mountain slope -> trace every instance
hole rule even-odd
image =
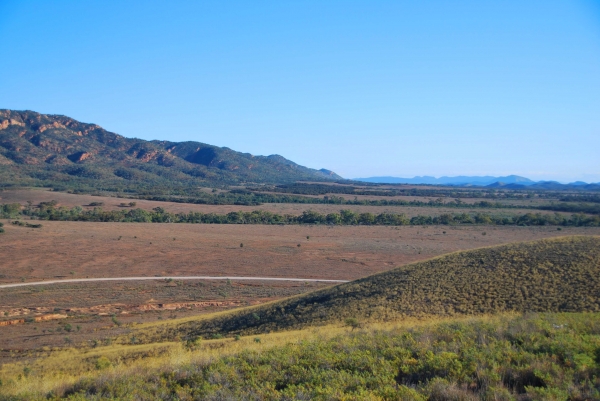
[[[549,311],[600,311],[600,237],[581,237],[566,237],[459,252],[402,267],[344,284],[285,300],[222,315],[213,319],[184,323],[167,335],[205,336],[217,333],[228,334],[247,334],[298,328],[335,322],[350,318],[362,320],[387,320],[409,316],[481,314],[511,311]]]
[[[177,185],[196,185],[216,183],[261,182],[277,183],[304,180],[323,181],[342,178],[327,170],[317,170],[304,167],[277,155],[265,156],[256,156],[198,142],[188,142],[148,141],[125,137],[105,130],[98,125],[82,123],[71,118],[58,115],[46,115],[28,111],[0,110],[0,172],[4,184],[9,183],[36,185],[54,185],[58,183],[97,187],[135,187],[141,184],[170,186]]]

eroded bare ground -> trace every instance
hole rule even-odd
[[[94,342],[101,344],[110,338],[127,332],[131,327],[144,322],[164,320],[224,310],[247,305],[253,305],[325,287],[323,283],[285,283],[249,282],[156,280],[118,283],[112,282],[101,282],[89,284],[62,284],[43,287],[27,287],[4,289],[0,291],[0,312],[2,316],[0,323],[0,363],[13,357],[20,357],[19,353],[42,348]]]

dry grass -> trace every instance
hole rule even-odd
[[[386,213],[398,214],[403,213],[410,217],[421,215],[435,215],[460,212],[475,213],[483,211],[494,214],[508,213],[513,214],[524,214],[533,211],[529,209],[495,209],[468,208],[434,207],[388,206],[373,206],[351,205],[277,203],[267,203],[256,206],[228,205],[209,205],[143,200],[134,200],[138,209],[151,210],[156,207],[161,207],[172,213],[187,213],[191,211],[195,212],[225,214],[239,211],[250,212],[256,210],[266,211],[279,214],[301,215],[303,211],[313,210],[323,214],[339,212],[342,208],[358,213],[371,213],[375,214]],[[19,203],[23,205],[30,201],[35,205],[44,202],[57,201],[59,206],[65,206],[71,208],[77,206],[92,209],[89,204],[93,202],[103,202],[103,210],[122,210],[121,203],[127,203],[133,200],[122,198],[103,196],[81,195],[50,191],[43,189],[24,189],[20,190],[7,190],[0,192],[0,203]],[[428,202],[436,197],[389,197],[355,196],[359,199],[372,199],[382,198],[386,200],[418,200]],[[500,203],[526,206],[539,206],[540,201],[536,199],[531,201],[515,200],[505,200]],[[555,214],[551,211],[535,210],[536,213],[549,214]],[[355,195],[341,195],[348,200],[353,200]],[[472,203],[475,199],[466,198],[464,203]],[[572,213],[559,213],[568,216]],[[488,199],[476,199],[479,201]]]
[[[408,316],[441,316],[486,314],[511,311],[520,312],[600,311],[600,237],[564,237],[555,239],[513,244],[454,253],[371,276],[356,281],[288,299],[225,314],[216,318],[183,323],[178,326],[156,331],[149,341],[176,336],[201,336],[263,333],[325,324],[350,318],[362,320],[395,320]]]
[[[559,238],[458,252],[413,264],[338,286],[242,310],[138,325],[109,342],[73,344],[73,349],[41,349],[28,360],[4,364],[0,372],[3,382],[0,395],[20,395],[20,399],[40,399],[51,393],[61,397],[81,390],[94,400],[96,388],[114,395],[126,392],[139,397],[147,389],[153,396],[186,383],[180,394],[191,394],[196,386],[207,385],[200,372],[213,371],[237,392],[256,385],[256,391],[271,391],[264,387],[268,381],[260,375],[261,369],[251,368],[251,381],[236,374],[230,377],[231,366],[250,366],[248,361],[259,361],[267,367],[312,353],[303,363],[306,372],[320,372],[315,378],[332,391],[339,391],[338,384],[327,383],[330,364],[341,364],[337,373],[344,377],[348,365],[359,364],[351,369],[368,389],[377,383],[377,375],[360,373],[362,366],[376,367],[373,352],[406,354],[402,367],[407,373],[394,379],[399,361],[392,358],[386,368],[387,385],[393,392],[400,385],[417,385],[422,394],[467,396],[473,392],[468,388],[478,376],[465,377],[458,371],[451,373],[452,381],[436,381],[461,348],[470,357],[476,351],[481,364],[489,360],[490,374],[503,369],[515,377],[517,387],[502,387],[501,381],[483,390],[500,393],[510,391],[537,394],[571,391],[583,394],[589,389],[576,383],[576,375],[593,375],[591,369],[573,372],[572,363],[589,364],[589,354],[576,354],[574,361],[560,359],[563,381],[539,387],[521,389],[520,379],[530,374],[517,361],[540,357],[539,367],[550,356],[536,351],[546,335],[558,348],[584,337],[576,330],[593,330],[592,336],[573,346],[586,353],[597,341],[597,327],[586,327],[586,315],[515,319],[515,311],[600,311],[600,237],[580,237]],[[506,369],[492,359],[503,357],[497,353],[500,346],[514,359],[515,367]],[[521,355],[507,341],[532,341],[529,353]],[[389,345],[391,340],[412,345],[417,351],[406,351]],[[478,333],[482,330],[499,338],[493,346]],[[250,335],[237,338],[200,339],[236,333]],[[297,365],[291,361],[289,376],[293,377]],[[339,356],[339,350],[351,350],[350,354]],[[304,389],[316,392],[314,382]],[[569,326],[568,338],[560,331]],[[427,380],[413,382],[421,375]],[[201,391],[216,391],[208,386]],[[280,397],[271,392],[271,400]],[[478,370],[467,375],[481,375]],[[346,392],[353,387],[342,386]]]
[[[519,241],[525,241],[564,235],[600,235],[600,228],[584,228],[568,227],[559,232],[553,227],[431,227],[335,226],[204,225],[182,224],[57,222],[47,221],[40,230],[4,224],[6,232],[0,237],[0,282],[36,281],[66,277],[73,278],[135,276],[215,275],[354,279],[402,265],[450,252]]]
[[[332,324],[308,329],[248,336],[241,336],[238,340],[231,338],[205,340],[190,348],[181,340],[147,344],[122,344],[117,341],[110,344],[92,347],[88,344],[80,344],[75,347],[60,349],[47,348],[41,351],[34,360],[3,364],[0,369],[3,385],[0,389],[0,395],[14,395],[24,393],[60,393],[77,382],[89,378],[105,380],[134,375],[147,375],[153,372],[173,370],[184,365],[195,364],[206,364],[221,358],[251,351],[261,352],[292,343],[329,339],[354,332],[355,330],[343,324]],[[454,318],[440,317],[410,318],[395,322],[373,322],[363,326],[363,330],[374,332],[385,330],[396,330],[425,327],[435,324],[466,322],[471,321],[471,317]],[[97,363],[101,357],[108,359],[111,363],[106,369],[98,370]],[[139,333],[157,325],[172,325],[169,321],[140,326]],[[493,321],[499,317],[480,316],[481,321]],[[26,368],[32,373],[26,376],[23,373]],[[218,313],[208,317],[222,315]],[[191,320],[187,318],[178,321]],[[257,343],[256,338],[261,338]]]
[[[1,372],[4,381],[0,391],[0,400],[29,400],[62,399],[78,400],[133,399],[189,400],[194,399],[245,399],[268,400],[292,399],[405,400],[591,400],[600,397],[596,351],[600,341],[600,315],[596,313],[542,314],[441,318],[423,320],[409,319],[393,323],[370,323],[358,330],[334,325],[324,327],[232,339],[209,340],[191,344],[169,343],[146,345],[113,345],[91,349],[73,349],[56,352],[28,365],[19,364],[5,365]]]
[[[72,344],[99,342],[125,334],[145,322],[160,322],[267,302],[329,286],[321,283],[266,282],[256,281],[175,281],[157,280],[116,283],[112,282],[63,284],[5,289],[0,291],[0,320],[6,321],[24,320],[24,323],[0,327],[0,364],[17,360],[27,360],[35,357],[37,350],[47,347],[68,347],[67,336]],[[53,320],[34,322],[34,317],[51,317],[57,315],[63,318]],[[6,307],[20,301],[20,307]],[[29,305],[39,305],[33,309],[28,309]],[[111,320],[114,314],[119,324]]]
[[[208,275],[322,278],[351,280],[450,252],[519,241],[553,237],[559,234],[600,234],[600,228],[564,228],[559,232],[553,227],[376,227],[360,226],[333,227],[317,226],[213,225],[59,222],[47,221],[40,230],[6,224],[6,232],[0,236],[0,282],[40,281],[45,279],[94,277]],[[90,308],[99,305],[109,305],[108,314],[129,311],[136,305],[151,303],[182,303],[208,299],[215,299],[246,303],[261,302],[314,290],[313,284],[289,287],[274,283],[246,283],[233,281],[234,288],[224,298],[220,293],[224,282],[202,288],[199,282],[185,282],[180,286],[160,282],[96,283],[0,289],[0,311],[12,313],[14,309],[49,307],[44,313],[54,313],[53,309]],[[7,350],[27,350],[45,346],[65,346],[64,334],[47,334],[56,329],[57,321],[0,328],[0,348]],[[75,343],[80,335],[85,338],[103,338],[121,332],[120,328],[103,329],[112,326],[109,318],[97,318],[79,310],[76,317],[66,319],[74,326],[80,324],[82,331],[69,335]],[[119,318],[125,323],[156,321],[161,315],[145,311],[143,315],[133,313]],[[195,308],[176,311],[177,318],[214,310]],[[0,360],[6,360],[7,351],[0,354]],[[166,312],[161,318],[166,319],[172,313]]]

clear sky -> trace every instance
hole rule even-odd
[[[63,114],[85,122],[92,122],[125,136],[176,141],[194,140],[256,154],[279,154],[308,167],[332,169],[346,178],[386,175],[409,177],[416,175],[523,175],[533,179],[600,181],[600,1],[374,1],[54,1],[0,0],[0,108],[27,109],[44,113]]]

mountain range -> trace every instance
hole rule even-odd
[[[494,188],[513,189],[535,189],[558,190],[571,189],[594,190],[600,189],[600,183],[588,183],[580,181],[567,184],[563,184],[556,181],[534,181],[525,177],[513,175],[507,176],[457,176],[451,177],[445,176],[438,178],[430,176],[419,176],[411,178],[407,178],[384,176],[352,179],[356,181],[375,183],[402,184],[417,184],[440,185],[465,186],[482,186]]]
[[[281,183],[302,180],[320,181],[339,180],[340,176],[326,169],[316,170],[299,165],[279,155],[257,156],[199,142],[173,142],[161,140],[148,141],[134,138],[129,138],[110,132],[95,124],[83,123],[65,116],[41,114],[31,111],[0,110],[0,183],[23,185],[59,185],[125,189],[139,185],[172,187],[173,185],[204,186],[216,183],[231,184],[250,182],[263,183]]]
[[[255,183],[279,184],[300,181],[338,181],[344,179],[330,170],[324,169],[317,170],[299,165],[279,155],[257,156],[195,141],[179,142],[130,138],[108,131],[98,125],[80,122],[67,116],[43,114],[31,111],[20,111],[0,109],[0,186],[49,186],[57,189],[129,191],[167,191],[178,189],[184,192],[189,188]],[[434,177],[426,176],[410,178],[388,177],[357,178],[353,180],[372,183],[449,185],[464,186],[482,186],[505,189],[578,190],[600,190],[600,184],[589,184],[582,182],[563,184],[553,181],[535,181],[515,175],[505,177],[483,176]]]

